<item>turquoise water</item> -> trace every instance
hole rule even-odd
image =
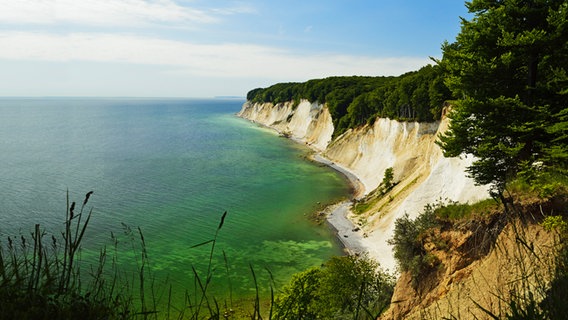
[[[272,272],[278,286],[288,280],[291,274],[322,263],[326,258],[342,253],[331,232],[326,226],[317,226],[308,219],[309,214],[348,194],[348,184],[337,172],[304,160],[308,151],[303,147],[235,116],[244,101],[238,100],[48,98],[44,99],[0,98],[0,232],[3,238],[8,234],[26,233],[38,222],[47,230],[56,234],[62,227],[65,215],[67,189],[72,201],[82,202],[85,192],[94,191],[88,207],[93,209],[93,216],[84,247],[83,257],[95,256],[100,245],[109,243],[110,235],[120,235],[121,246],[129,247],[124,225],[142,229],[148,251],[150,268],[157,279],[169,279],[178,290],[194,288],[192,265],[200,272],[206,271],[210,246],[191,247],[213,238],[223,212],[228,211],[217,241],[213,261],[216,274],[213,289],[225,293],[230,289],[235,296],[245,296],[254,291],[250,266],[255,270],[261,284],[268,286],[268,269]],[[136,268],[137,254],[126,252],[118,261],[126,268]],[[224,264],[223,251],[227,259],[229,271]]]

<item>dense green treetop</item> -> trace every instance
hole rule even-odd
[[[402,120],[431,121],[439,119],[441,115],[441,109],[444,101],[451,98],[449,89],[445,86],[440,68],[436,66],[429,65],[417,71],[407,73],[397,77],[334,77],[312,80],[302,83],[281,83],[265,88],[252,89],[247,95],[247,100],[254,102],[270,102],[275,104],[290,101],[298,102],[302,99],[306,99],[312,102],[326,103],[331,113],[335,128],[334,135],[339,135],[349,128],[357,127],[372,121],[377,117],[385,117]]]
[[[378,263],[365,256],[352,256],[333,257],[320,267],[314,267],[293,276],[289,284],[284,287],[275,299],[274,308],[274,319],[376,319],[388,306],[394,290],[394,278],[380,269]]]
[[[443,58],[440,64],[446,75],[446,84],[459,99],[450,115],[451,123],[449,132],[441,137],[441,145],[447,156],[457,156],[465,152],[475,155],[478,159],[468,170],[472,177],[480,184],[492,183],[496,192],[501,195],[507,181],[515,177],[522,167],[537,162],[564,172],[568,158],[568,110],[568,78],[566,71],[568,64],[568,0],[475,0],[465,3],[473,17],[470,21],[462,20],[462,28],[454,43],[444,43],[443,48]]]

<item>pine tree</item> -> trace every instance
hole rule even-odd
[[[458,156],[464,153],[471,153],[478,158],[467,171],[480,184],[491,184],[495,192],[502,195],[506,182],[517,175],[521,163],[543,161],[550,166],[566,167],[567,151],[567,112],[568,90],[566,72],[568,65],[568,0],[474,0],[465,4],[474,17],[469,21],[462,18],[462,28],[454,43],[444,43],[443,48],[443,58],[440,64],[447,73],[446,84],[459,99],[449,115],[451,121],[449,131],[440,137],[440,144],[446,156]]]

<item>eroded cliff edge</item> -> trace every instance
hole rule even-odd
[[[353,174],[360,180],[361,186],[356,195],[357,200],[348,216],[360,229],[363,244],[371,256],[378,260],[383,267],[391,271],[396,270],[392,251],[387,241],[392,235],[395,220],[406,213],[411,217],[417,216],[427,204],[441,200],[445,201],[474,202],[488,197],[487,187],[475,185],[472,179],[468,178],[464,169],[471,164],[472,159],[467,157],[455,158],[445,158],[436,142],[437,135],[447,129],[448,122],[443,116],[441,121],[431,123],[403,122],[382,118],[378,118],[372,123],[356,129],[352,129],[333,139],[334,128],[331,115],[325,105],[302,100],[299,104],[291,102],[275,104],[245,102],[238,116],[274,129],[290,137],[311,147],[336,166]],[[378,190],[387,168],[393,168],[395,187],[385,195]]]

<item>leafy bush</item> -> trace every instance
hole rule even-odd
[[[560,168],[556,167],[547,167],[541,162],[534,162],[524,161],[519,166],[519,171],[515,180],[510,183],[508,187],[515,190],[534,194],[543,199],[549,199],[560,194],[567,194],[568,176],[562,172]]]
[[[562,216],[556,215],[554,216],[546,216],[544,220],[541,223],[542,227],[547,231],[551,231],[555,230],[561,234],[568,232],[568,224],[564,220]]]
[[[432,267],[436,262],[433,256],[429,255],[424,248],[422,241],[422,237],[426,231],[438,225],[435,212],[436,207],[431,205],[427,205],[423,213],[419,215],[416,219],[411,219],[408,214],[396,220],[393,237],[387,241],[393,248],[394,255],[401,272],[410,272],[414,280],[424,272]]]
[[[390,168],[385,169],[383,179],[379,187],[381,190],[381,194],[385,194],[393,188],[396,184],[394,181],[394,171],[392,167],[388,167]]]
[[[321,299],[318,292],[322,281],[323,271],[319,268],[314,267],[302,272],[295,274],[292,278],[289,285],[285,287],[280,295],[276,298],[275,305],[276,312],[275,319],[286,319],[290,318],[303,319],[313,319],[317,318],[319,311],[319,305],[321,305]]]
[[[499,207],[499,203],[493,199],[488,199],[472,204],[464,204],[456,202],[451,202],[446,205],[437,207],[435,211],[436,217],[442,220],[455,220],[466,219],[470,218],[474,215],[482,215],[486,214]]]
[[[379,270],[378,264],[366,257],[348,256],[344,257],[334,257],[320,268],[313,268],[295,275],[291,281],[276,298],[275,305],[275,319],[374,319],[388,307],[394,288],[394,278]]]

